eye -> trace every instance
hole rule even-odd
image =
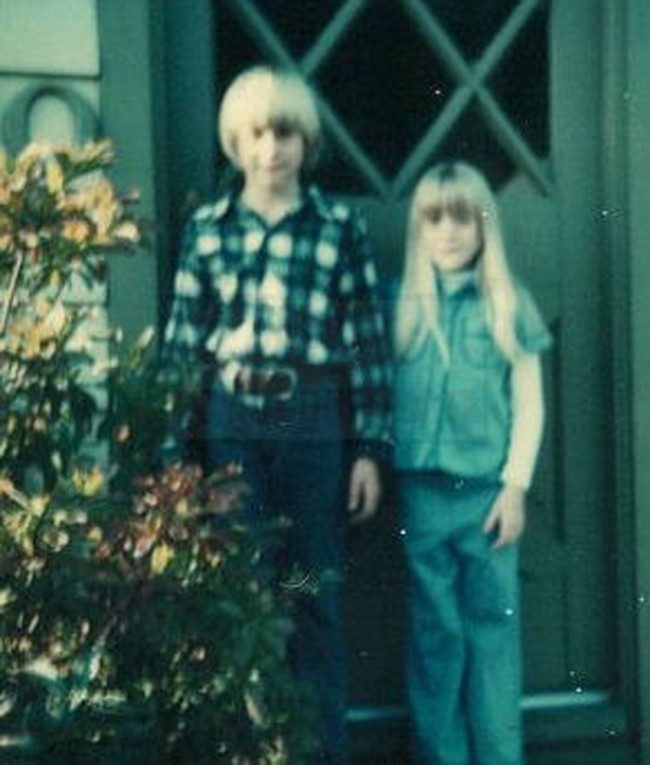
[[[432,224],[438,224],[442,217],[442,209],[438,206],[433,207],[429,207],[422,210],[422,217],[428,222]]]
[[[449,212],[450,217],[454,219],[458,224],[465,225],[469,225],[476,219],[476,215],[474,211],[470,206],[463,202],[458,202],[450,207]]]
[[[273,125],[273,131],[277,139],[281,139],[285,140],[293,136],[296,132],[296,128],[289,122],[284,120],[280,120]]]

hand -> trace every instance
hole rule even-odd
[[[348,498],[348,510],[352,517],[352,522],[356,524],[366,520],[374,515],[377,510],[381,493],[381,481],[378,467],[374,460],[367,457],[360,457],[353,464],[351,473]]]
[[[523,533],[525,525],[525,490],[513,485],[505,485],[497,497],[483,525],[483,531],[487,534],[496,533],[497,537],[492,546],[494,550],[514,543],[519,540]]]

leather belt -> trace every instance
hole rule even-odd
[[[234,385],[235,392],[239,394],[258,396],[280,400],[286,400],[292,397],[295,393],[299,377],[295,368],[287,366],[261,366],[243,365],[235,376]]]
[[[225,389],[253,405],[260,405],[270,400],[284,401],[292,398],[299,387],[320,382],[327,379],[332,380],[339,378],[341,370],[339,366],[331,364],[320,365],[268,363],[239,362],[231,361],[220,366],[219,376]]]

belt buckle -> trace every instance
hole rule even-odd
[[[272,365],[264,369],[263,374],[264,384],[269,386],[268,395],[273,398],[279,401],[285,401],[290,399],[294,394],[296,390],[298,381],[298,375],[296,370],[289,366]],[[273,390],[274,384],[279,385],[280,390]]]

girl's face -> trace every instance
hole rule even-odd
[[[473,208],[461,203],[450,205],[425,207],[420,211],[419,230],[419,246],[432,265],[444,272],[455,272],[469,268],[478,253],[482,243],[479,220]]]

